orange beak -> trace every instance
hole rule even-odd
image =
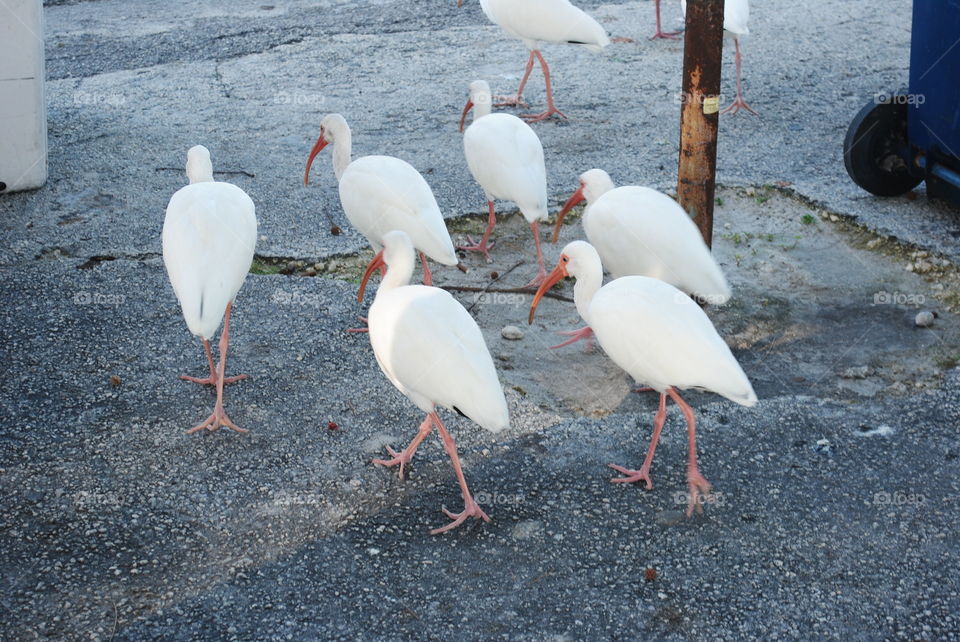
[[[459,9],[462,5],[463,0],[458,0],[457,5],[457,6]]]
[[[557,241],[561,225],[566,214],[575,206],[584,200],[585,200],[584,191],[584,187],[582,184],[566,202],[558,215],[551,243],[555,244]]]
[[[464,129],[465,120],[470,110],[474,107],[474,103],[469,98],[463,110],[459,124],[459,131],[462,133]]]
[[[323,136],[322,134],[317,140],[312,149],[308,158],[304,175],[304,186],[308,185],[309,172],[314,159],[319,153],[328,143]]]
[[[373,272],[379,269],[385,268],[386,266],[383,256],[384,254],[384,250],[380,250],[373,258],[369,264],[363,276],[357,298],[358,304],[363,301],[366,285]]]
[[[557,283],[566,277],[569,276],[566,269],[565,255],[562,255],[557,265],[548,275],[537,291],[532,302],[527,323],[532,325],[536,309],[543,295]]]

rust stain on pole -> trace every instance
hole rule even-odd
[[[678,174],[678,199],[680,204],[694,219],[708,246],[712,244],[717,142],[723,37],[724,0],[687,0],[684,45],[680,148]]]

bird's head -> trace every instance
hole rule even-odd
[[[213,173],[211,160],[209,150],[202,145],[197,145],[190,148],[187,154],[186,173],[190,183],[205,182],[213,181]]]
[[[382,268],[388,271],[393,266],[404,260],[412,265],[415,251],[410,237],[404,231],[394,230],[384,235],[381,240],[383,247],[373,258],[369,264],[363,276],[358,294],[358,302],[362,302],[367,282],[375,271]]]
[[[581,174],[579,178],[580,186],[565,203],[558,216],[551,242],[556,243],[558,239],[560,228],[567,213],[575,206],[585,200],[589,204],[614,187],[613,181],[603,169],[591,169]]]
[[[577,278],[594,264],[599,265],[600,261],[599,256],[593,246],[584,241],[573,241],[565,246],[555,267],[548,275],[537,291],[532,302],[527,323],[532,324],[536,309],[543,295],[557,283],[567,277]]]
[[[329,114],[321,120],[319,136],[311,150],[308,159],[304,175],[304,184],[308,185],[309,174],[312,163],[314,159],[324,147],[331,143],[335,143],[338,134],[344,131],[350,131],[343,116],[339,114]]]
[[[485,115],[490,112],[492,105],[492,94],[488,83],[483,80],[475,80],[469,84],[469,97],[463,110],[459,125],[459,130],[463,132],[466,118],[471,109],[477,107],[477,117]]]

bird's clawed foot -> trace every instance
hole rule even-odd
[[[476,242],[471,236],[466,236],[469,245],[459,246],[456,249],[471,252],[482,252],[487,263],[491,263],[492,260],[489,253],[496,244],[496,240],[491,240],[485,243],[482,241]]]
[[[412,459],[413,453],[408,453],[405,451],[398,453],[389,446],[386,446],[386,450],[391,457],[389,460],[383,459],[373,459],[372,464],[388,467],[399,466],[398,476],[402,481],[404,478],[404,468]]]
[[[547,274],[543,265],[540,265],[538,271],[537,275],[529,282],[522,287],[525,289],[535,289],[539,287],[547,278]]]
[[[549,107],[548,109],[538,114],[521,114],[520,117],[529,123],[542,121],[554,115],[556,115],[563,119],[567,119],[566,115],[555,107]]]
[[[748,105],[743,98],[738,96],[730,105],[721,111],[722,114],[734,114],[743,109],[753,115],[758,116],[759,114]]]
[[[212,373],[210,376],[203,378],[194,377],[186,375],[181,375],[178,377],[182,380],[203,385],[217,385],[217,377]],[[234,376],[224,378],[224,384],[228,384],[248,378],[249,375],[245,374]]]
[[[516,106],[529,107],[529,104],[519,95],[507,96],[497,95],[493,97],[496,102],[492,103],[494,107]]]
[[[443,533],[453,529],[462,524],[467,518],[472,517],[478,518],[486,522],[491,522],[490,518],[486,514],[473,499],[471,495],[467,499],[465,503],[464,510],[458,514],[453,513],[444,507],[442,509],[445,515],[453,521],[446,525],[430,531],[432,535]]]
[[[212,414],[205,420],[201,423],[187,431],[187,434],[192,434],[205,428],[210,431],[214,431],[224,426],[239,433],[247,433],[248,430],[241,428],[232,422],[226,414],[221,403],[218,402]]]
[[[691,516],[695,510],[701,514],[703,511],[703,504],[710,500],[711,484],[700,473],[698,469],[693,468],[688,471],[688,505],[686,513],[687,517]]]
[[[682,31],[672,32],[665,32],[659,29],[648,39],[653,40],[659,39],[674,40],[679,40],[680,36],[683,32]]]
[[[593,347],[593,330],[589,327],[585,327],[577,330],[556,332],[558,335],[572,337],[554,346],[550,346],[550,349],[556,349],[567,346],[582,340],[586,340],[587,344],[584,351],[589,352]]]
[[[643,481],[647,490],[651,490],[653,486],[652,480],[649,473],[649,467],[644,466],[639,470],[635,470],[614,464],[608,464],[609,467],[624,475],[624,477],[616,478],[609,480],[614,483],[631,483]]]
[[[365,328],[347,328],[345,331],[349,333],[365,333],[369,332],[369,328],[363,327]],[[368,323],[368,319],[366,317],[358,316],[359,320],[366,324]]]

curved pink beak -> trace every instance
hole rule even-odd
[[[373,272],[386,267],[384,259],[384,250],[380,250],[373,258],[369,264],[363,276],[357,298],[358,304],[363,301],[366,285]]]
[[[468,98],[467,102],[463,110],[459,124],[459,131],[462,133],[464,129],[465,120],[470,110],[474,107],[474,103]]]
[[[308,185],[309,172],[314,159],[319,153],[328,143],[322,134],[317,140],[312,149],[308,158],[304,175],[304,186]]]
[[[536,309],[543,295],[557,283],[568,276],[566,268],[566,255],[562,255],[557,265],[547,276],[537,291],[531,304],[528,319],[528,324],[532,324],[533,322]]]
[[[584,191],[584,187],[582,184],[566,202],[558,215],[552,238],[551,243],[555,244],[557,242],[560,229],[564,218],[571,208],[585,200]]]

